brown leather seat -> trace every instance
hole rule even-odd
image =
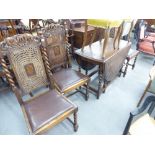
[[[54,90],[50,90],[49,92],[44,94],[40,96],[35,98],[35,100],[31,100],[24,103],[23,105],[25,109],[26,114],[31,127],[33,133],[43,126],[49,123],[55,123],[51,120],[62,118],[63,119],[67,118],[66,117],[65,113],[68,113],[67,114],[74,111],[74,110],[78,108],[75,106],[64,97],[56,91]]]
[[[66,69],[63,69],[60,71],[54,73],[53,76],[54,79],[57,84],[59,90],[63,93],[65,93],[69,91],[69,89],[73,89],[74,86],[76,88],[79,83],[83,83],[84,81],[84,83],[89,80],[89,77],[81,73],[70,68]],[[81,84],[80,85],[81,87]]]

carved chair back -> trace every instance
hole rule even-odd
[[[50,24],[50,25],[42,30],[43,34],[42,44],[46,51],[49,59],[50,65],[52,71],[56,71],[58,69],[65,67],[65,68],[69,66],[69,61],[67,49],[68,48],[67,45],[65,30],[64,26],[63,26],[59,24]]]
[[[3,43],[3,49],[0,50],[6,50],[7,56],[16,79],[20,90],[21,90],[22,94],[23,95],[31,93],[34,90],[41,88],[41,87],[49,85],[48,79],[46,73],[41,54],[38,41],[32,35],[28,34],[19,34],[21,35],[16,35],[12,37],[8,38],[5,39]],[[15,87],[15,83],[8,68],[7,67],[5,60],[1,58],[2,63],[1,63],[5,72],[7,78],[9,82],[12,87]]]

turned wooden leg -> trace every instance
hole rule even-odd
[[[108,83],[105,79],[104,81],[103,90],[103,92],[104,94],[108,85]]]
[[[88,70],[85,70],[85,75],[88,75]]]
[[[89,96],[89,82],[88,80],[86,87],[86,97],[85,95],[86,102],[88,100]]]
[[[124,72],[123,73],[123,77],[125,77],[125,75],[126,75],[129,63],[129,59],[127,59],[127,60]]]
[[[81,66],[79,64],[78,68],[79,66],[79,72],[81,72]]]
[[[102,83],[103,79],[102,68],[103,67],[99,66],[99,82],[98,87],[97,98],[98,100],[101,93],[102,89]]]
[[[118,77],[121,77],[122,72],[123,74],[122,69],[124,67],[122,67],[119,72],[118,75]]]
[[[135,65],[138,55],[137,55],[134,60],[134,62],[132,66],[132,71],[135,67]]]
[[[73,127],[74,125],[74,131],[76,132],[78,129],[77,116],[77,111],[75,111],[73,115],[74,115],[74,122]]]

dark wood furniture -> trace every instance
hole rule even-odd
[[[86,46],[84,51],[83,53],[80,49],[75,51],[75,53],[77,56],[77,61],[79,65],[80,68],[86,69],[86,74],[88,73],[88,69],[91,68],[96,65],[100,68],[88,74],[89,77],[93,76],[95,73],[99,74],[98,77],[99,81],[98,82],[98,86],[96,86],[96,88],[89,86],[89,89],[96,93],[97,98],[97,100],[103,91],[104,93],[107,87],[108,83],[115,79],[120,73],[120,71],[122,67],[131,46],[131,43],[129,43],[126,41],[121,40],[120,43],[120,49],[116,51],[114,51],[114,53],[109,56],[105,57],[107,58],[102,58],[102,53],[100,43],[98,42],[92,44],[93,46],[93,50],[90,50],[89,46]],[[112,44],[112,42],[108,44]],[[84,63],[84,67],[83,65]],[[110,51],[109,52],[110,54]]]
[[[127,73],[128,66],[132,66],[132,70],[133,68],[134,70],[137,59],[139,53],[141,53],[137,50],[131,48],[129,51],[128,56],[127,54],[126,60],[124,64],[125,68],[124,66],[124,71],[122,67],[122,71],[121,71],[123,75],[124,78]],[[128,21],[124,21],[124,26],[123,24],[124,30],[122,33],[122,39],[129,41],[131,40],[131,33],[133,29],[136,22],[136,20],[126,20]],[[133,60],[133,63],[130,62]]]
[[[73,29],[74,39],[74,47],[77,48],[82,48],[84,40],[85,30],[85,26],[80,26],[82,27],[76,27]],[[94,30],[94,27],[90,26],[89,26],[87,30],[88,31],[87,34],[87,41],[85,45],[91,44],[89,43],[91,42]],[[104,32],[103,34],[102,29],[98,28],[97,28],[95,37],[94,42],[100,40],[102,36],[101,35],[101,34],[104,35]]]
[[[63,120],[67,118],[72,122],[74,127],[74,131],[77,131],[78,126],[77,123],[77,106],[70,102],[70,101],[55,90],[51,89],[53,80],[51,76],[51,73],[49,69],[47,55],[43,52],[41,56],[40,43],[37,39],[33,36],[29,34],[20,34],[4,40],[5,47],[1,47],[1,50],[5,50],[7,52],[7,56],[12,67],[17,82],[16,84],[6,64],[5,60],[1,56],[1,63],[6,75],[8,81],[19,102],[25,118],[30,134],[39,134],[63,121]],[[74,122],[67,117],[72,114],[74,115]],[[36,90],[40,92],[39,95],[35,93]],[[22,98],[26,95],[27,97],[24,99]],[[45,59],[44,64],[42,57]],[[44,87],[44,92],[42,91]],[[39,89],[42,88],[42,90]],[[44,65],[45,62],[45,67]]]
[[[95,65],[99,66],[99,71],[98,69],[94,71],[89,74],[88,75],[90,77],[95,74],[98,73],[98,80],[99,78],[97,89],[94,88],[89,86],[89,89],[96,93],[97,98],[99,99],[100,94],[105,91],[108,84],[110,82],[118,76],[128,53],[131,46],[131,43],[127,41],[121,40],[120,39],[122,32],[122,24],[120,25],[119,26],[118,30],[114,38],[109,38],[109,33],[111,28],[108,28],[104,29],[104,32],[105,38],[96,42],[93,43],[93,39],[95,39],[95,34],[96,30],[92,35],[92,38],[88,46],[84,46],[87,45],[87,28],[88,28],[87,24],[84,25],[86,25],[85,29],[85,33],[83,45],[82,49],[76,50],[75,52],[77,59],[76,57],[80,69],[82,68],[85,70],[87,75],[89,68],[91,70]],[[98,28],[94,28],[95,30]]]
[[[138,50],[130,49],[128,55],[126,59],[124,72],[123,70],[122,73],[123,73],[123,77],[125,77],[127,73],[128,66],[131,66],[133,71],[134,67],[135,69],[135,65],[137,60],[138,55],[140,52]],[[133,61],[131,64],[132,59]]]
[[[7,19],[5,20],[0,20],[0,41],[2,41],[6,38],[12,36],[16,34],[16,31],[14,27],[15,23],[15,22],[16,21]],[[7,83],[5,75],[1,65],[0,66],[0,90],[5,90],[3,89],[9,88],[8,85],[8,83]],[[7,62],[6,58],[7,59],[5,54],[0,51],[0,53],[4,58]]]
[[[130,115],[124,130],[123,133],[123,135],[131,134],[131,135],[135,134],[140,135],[150,135],[150,136],[155,134],[154,132],[155,128],[155,117],[154,115],[154,120],[151,115],[152,114],[155,107],[155,96],[151,95],[153,96],[148,96],[143,102],[141,107],[139,107],[132,112],[130,112]],[[146,113],[150,114],[148,115],[144,114]],[[150,107],[149,108],[149,109],[146,108]],[[147,113],[146,111],[147,109]]]
[[[42,44],[43,50],[46,52],[49,59],[50,67],[51,73],[52,71],[53,84],[56,89],[60,92],[64,94],[65,94],[80,87],[84,85],[86,86],[86,93],[83,93],[83,92],[79,90],[79,91],[85,95],[85,99],[88,100],[89,93],[88,95],[89,80],[90,80],[88,76],[81,73],[72,69],[71,66],[70,58],[68,50],[69,50],[69,48],[66,37],[65,32],[64,26],[63,26],[59,24],[52,24],[48,27],[44,29],[43,28]]]
[[[21,19],[4,19],[2,20],[1,18],[0,23],[0,32],[1,30],[0,36],[0,40],[1,42],[4,38],[18,34],[22,34],[23,33],[28,32],[28,31],[26,27],[21,21]]]
[[[15,20],[5,19],[0,19],[0,41],[3,41],[4,38],[15,35],[16,33],[17,35],[17,33],[14,27],[15,23]]]

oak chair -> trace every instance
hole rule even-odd
[[[89,77],[71,68],[71,59],[68,51],[69,51],[70,46],[68,43],[66,38],[64,26],[63,26],[59,24],[52,24],[42,30],[43,31],[42,38],[42,50],[46,52],[48,56],[50,65],[51,73],[52,71],[53,83],[54,87],[60,92],[64,94],[68,93],[76,89],[81,87],[81,86],[85,86],[86,88],[86,93],[84,93],[79,89],[77,90],[80,92],[85,95],[85,99],[88,100],[89,92],[88,93],[89,81]]]
[[[122,68],[122,71],[123,76],[124,78],[127,73],[128,66],[131,66],[132,67],[132,71],[135,67],[136,63],[139,52],[138,50],[131,48],[129,51],[128,55],[127,55],[124,67],[124,72]],[[125,20],[123,25],[124,29],[123,27],[122,37],[123,39],[129,41],[127,42],[131,41],[131,33],[133,29],[136,22],[136,20]],[[133,61],[131,64],[131,60],[133,60]]]
[[[72,122],[74,127],[74,131],[77,131],[78,127],[77,122],[77,110],[78,110],[77,106],[72,103],[65,97],[61,94],[51,88],[52,83],[52,79],[48,64],[47,54],[43,52],[41,56],[40,44],[37,39],[33,36],[29,34],[19,34],[21,35],[16,35],[12,37],[5,39],[3,43],[6,47],[0,48],[7,51],[7,56],[11,65],[16,78],[17,83],[16,84],[2,56],[1,59],[1,63],[6,75],[8,81],[19,102],[25,118],[30,134],[39,134],[63,121],[66,117],[71,122]],[[74,116],[74,122],[69,117],[72,113]],[[43,62],[42,56],[44,57],[45,63],[45,68]],[[40,93],[39,95],[36,95],[36,91]],[[46,92],[43,88],[49,89]],[[41,88],[43,89],[41,92]]]
[[[146,98],[142,104],[142,106],[137,108],[132,112],[130,112],[130,115],[124,130],[123,133],[123,135],[131,134],[132,135],[155,135],[155,116],[153,116],[153,112],[155,107],[155,95],[151,95]]]

